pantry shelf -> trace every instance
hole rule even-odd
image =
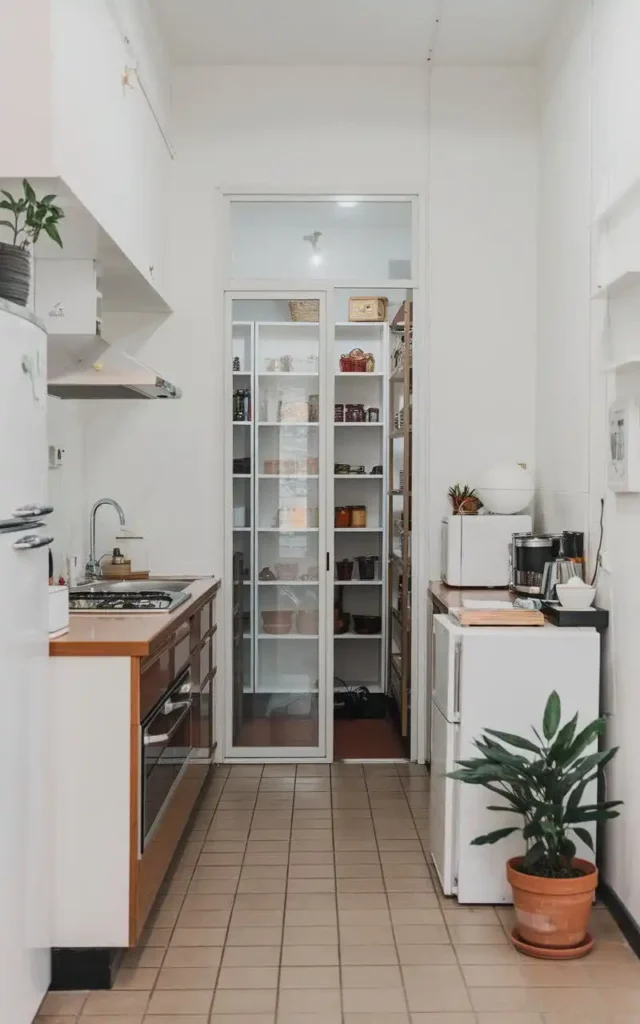
[[[345,632],[347,633],[335,634],[335,640],[382,640],[382,633],[372,634],[360,634],[352,632]]]

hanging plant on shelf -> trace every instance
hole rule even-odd
[[[1,188],[0,210],[8,211],[13,219],[0,219],[0,226],[7,228],[12,232],[12,241],[0,243],[0,297],[26,307],[29,295],[31,276],[31,263],[30,246],[35,244],[43,230],[61,249],[63,244],[58,229],[58,223],[65,215],[63,210],[53,202],[58,196],[51,194],[38,199],[33,188],[26,178],[22,180],[22,194],[17,198],[7,191]]]
[[[454,514],[477,514],[482,505],[481,501],[474,489],[466,485],[456,484],[449,488],[448,495],[451,502]]]

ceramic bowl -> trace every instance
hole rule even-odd
[[[564,584],[558,584],[556,588],[559,602],[563,607],[570,610],[584,610],[590,608],[594,600],[597,588],[589,586],[577,587]]]

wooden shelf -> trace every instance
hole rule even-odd
[[[592,295],[593,299],[604,298],[616,298],[627,292],[640,291],[640,267],[627,269],[621,272],[612,278],[597,285]]]

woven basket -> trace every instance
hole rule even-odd
[[[306,299],[304,300],[293,300],[289,302],[290,313],[292,321],[297,322],[319,322],[319,299]]]

